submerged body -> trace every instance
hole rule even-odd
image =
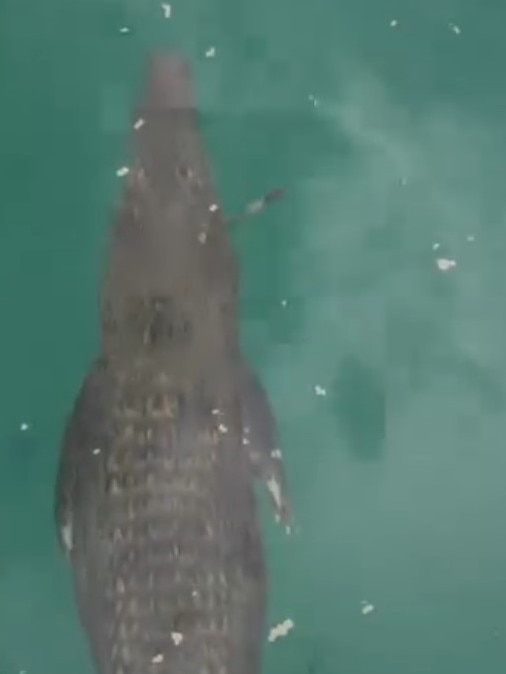
[[[270,486],[278,516],[285,517],[286,510],[281,463],[274,449],[274,426],[266,396],[240,353],[236,324],[236,266],[199,139],[186,67],[173,57],[157,57],[150,63],[146,93],[134,125],[135,151],[120,208],[114,223],[100,297],[101,351],[84,380],[63,439],[56,491],[56,515],[62,544],[71,562],[78,608],[98,674],[259,674],[265,599],[265,573],[252,477],[261,475]]]

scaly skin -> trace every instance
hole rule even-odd
[[[265,603],[265,575],[262,546],[253,489],[254,473],[280,486],[273,504],[284,521],[288,511],[281,462],[273,456],[275,427],[265,394],[240,353],[236,325],[237,270],[220,210],[208,208],[216,201],[197,130],[186,66],[170,55],[151,60],[143,103],[135,118],[144,120],[133,133],[136,143],[133,164],[126,179],[125,193],[114,222],[101,291],[101,351],[84,380],[65,431],[57,479],[55,507],[60,539],[73,571],[76,601],[98,674],[259,674]],[[252,441],[244,442],[244,425]]]

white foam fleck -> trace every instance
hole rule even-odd
[[[227,433],[228,431],[228,427],[224,424],[220,423],[218,426],[218,430],[222,433]]]
[[[321,396],[326,396],[327,394],[327,392],[325,388],[319,385],[315,385],[314,387],[314,391],[316,395]]]
[[[171,635],[171,637],[175,645],[177,646],[182,642],[183,638],[183,634],[178,632],[172,632]]]
[[[390,22],[390,27],[395,28],[393,27],[397,27],[398,23],[398,20],[396,19],[392,19]]]
[[[20,425],[20,430],[23,431],[27,431],[30,427],[28,423],[26,422],[22,422]]]
[[[151,660],[153,664],[160,664],[164,662],[164,655],[161,653],[159,653],[154,656],[153,656],[152,660]]]
[[[279,483],[273,475],[267,481],[267,487],[273,498],[275,502],[277,508],[280,508],[282,503],[281,494],[281,489]]]
[[[445,272],[448,271],[456,266],[456,261],[452,259],[446,258],[439,258],[435,261],[437,265],[440,270]]]
[[[364,616],[367,615],[371,614],[375,609],[374,605],[366,601],[362,601],[362,604],[361,611]]]
[[[119,177],[123,177],[127,175],[129,172],[129,168],[125,166],[123,166],[116,171],[116,175]]]
[[[132,127],[136,130],[140,129],[145,123],[145,121],[143,118],[139,118],[134,124],[134,127]]]
[[[286,636],[294,627],[294,623],[292,619],[287,619],[282,622],[271,628],[268,638],[268,642],[273,642],[280,637]]]
[[[212,46],[206,50],[205,54],[206,58],[214,58],[216,54],[216,48],[213,46]]]
[[[171,5],[167,3],[162,3],[161,6],[162,9],[164,14],[164,18],[168,19],[171,17],[172,11]]]

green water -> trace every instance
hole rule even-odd
[[[63,422],[96,344],[96,291],[105,234],[119,186],[116,169],[123,164],[132,104],[146,52],[162,44],[182,51],[192,61],[203,131],[223,204],[232,212],[277,184],[287,187],[287,198],[233,234],[242,267],[241,330],[245,346],[266,385],[276,411],[299,531],[289,539],[281,534],[262,500],[271,583],[269,626],[290,617],[296,626],[287,637],[265,647],[264,674],[500,674],[506,666],[506,529],[505,376],[506,131],[504,74],[506,5],[498,0],[449,1],[297,0],[174,0],[170,20],[153,0],[47,0],[43,3],[0,0],[0,345],[0,674],[91,674],[91,666],[75,614],[67,567],[57,550],[52,523],[53,478]],[[457,262],[447,272],[438,269],[438,257]],[[375,608],[364,616],[363,601]],[[204,57],[214,44],[215,58]]]

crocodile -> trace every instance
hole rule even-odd
[[[77,610],[97,674],[259,674],[267,594],[265,556],[254,488],[256,478],[266,483],[277,519],[288,524],[291,516],[282,461],[276,446],[275,420],[265,390],[241,351],[237,323],[238,266],[228,236],[227,221],[218,202],[200,136],[188,62],[172,53],[156,53],[148,60],[142,92],[132,120],[132,157],[112,220],[99,291],[99,347],[84,377],[64,429],[55,486],[55,517],[59,540],[70,565]],[[258,200],[250,210],[260,210]]]

